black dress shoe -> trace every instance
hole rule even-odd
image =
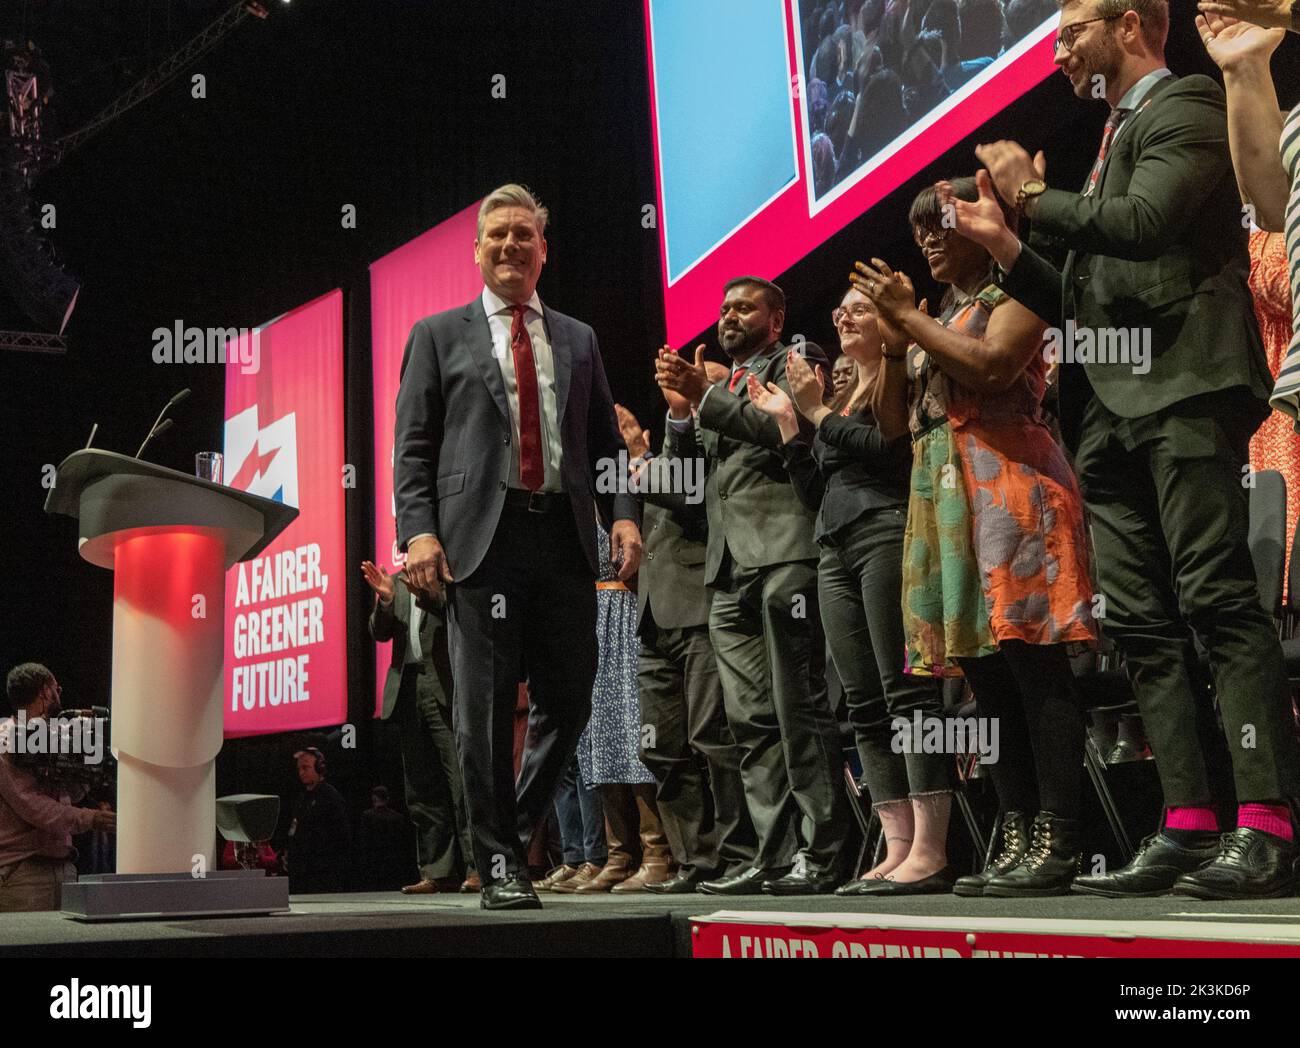
[[[519,877],[484,883],[480,899],[481,908],[491,910],[507,910],[542,909],[542,905],[530,881]]]
[[[761,888],[764,894],[780,896],[800,896],[832,894],[843,881],[843,877],[833,872],[810,873],[811,872],[791,872],[781,877],[763,882]]]
[[[1040,812],[1034,819],[1030,846],[1021,862],[1014,868],[989,880],[983,888],[984,897],[1029,898],[1068,895],[1071,883],[1078,874],[1081,857],[1079,820],[1065,819],[1048,812]]]
[[[788,867],[770,869],[752,868],[730,877],[700,883],[696,890],[701,893],[712,895],[761,895],[764,882],[774,881],[784,876],[788,871]]]
[[[983,895],[985,886],[993,879],[1010,871],[1020,864],[1029,848],[1030,838],[1028,821],[1023,812],[1012,811],[1004,814],[1001,825],[1002,844],[1000,852],[992,859],[980,873],[964,876],[957,879],[953,887],[953,894],[965,897],[978,897]]]
[[[859,897],[891,897],[936,894],[948,894],[952,892],[955,880],[955,871],[949,866],[919,881],[903,882],[892,880],[889,876],[872,878],[868,880],[857,880],[843,887],[843,891],[837,891],[836,895]]]
[[[696,892],[699,885],[710,876],[696,871],[686,873],[680,872],[671,878],[661,882],[645,884],[645,890],[651,894],[662,895],[692,894]]]
[[[1073,893],[1113,898],[1134,897],[1152,897],[1167,894],[1182,875],[1199,869],[1215,860],[1219,850],[1219,840],[1215,834],[1206,834],[1204,844],[1185,846],[1158,832],[1143,840],[1134,858],[1126,866],[1104,874],[1077,877],[1070,888]]]
[[[1207,900],[1243,900],[1288,897],[1295,893],[1295,871],[1297,852],[1296,844],[1261,830],[1240,827],[1230,833],[1224,834],[1218,856],[1207,865],[1179,877],[1172,887],[1172,894]]]

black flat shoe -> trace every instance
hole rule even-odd
[[[1143,840],[1134,858],[1125,866],[1104,874],[1075,877],[1071,887],[1073,893],[1111,898],[1138,897],[1153,897],[1167,894],[1182,875],[1196,871],[1214,861],[1219,852],[1219,838],[1213,834],[1206,834],[1206,840],[1194,846],[1182,845],[1158,832]]]
[[[858,880],[844,887],[854,889],[843,894],[853,896],[892,897],[951,893],[956,879],[955,871],[949,866],[919,881],[907,882],[900,882],[887,877],[875,878],[866,881]]]
[[[484,883],[480,898],[481,909],[494,910],[541,910],[542,904],[530,882],[522,878],[512,878],[504,880]]]
[[[779,896],[831,895],[844,880],[833,873],[798,873],[792,872],[782,877],[764,882],[761,887],[764,894]]]
[[[1207,900],[1244,900],[1288,897],[1295,894],[1297,849],[1295,843],[1257,829],[1240,827],[1223,835],[1219,855],[1207,865],[1179,877],[1171,889],[1171,894]]]
[[[700,883],[697,888],[698,892],[711,895],[761,895],[764,882],[779,880],[789,871],[788,867],[771,869],[752,868],[730,877]]]
[[[706,878],[698,873],[686,874],[679,873],[668,880],[656,883],[647,883],[644,888],[648,893],[660,895],[694,894]]]

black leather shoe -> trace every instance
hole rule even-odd
[[[1078,873],[1081,859],[1080,844],[1080,828],[1077,820],[1064,819],[1049,812],[1040,812],[1034,819],[1030,846],[1021,862],[1014,868],[989,880],[984,887],[983,894],[987,897],[1014,898],[1069,895],[1071,883]]]
[[[1024,813],[1017,811],[1004,813],[1001,826],[1002,843],[1000,851],[980,873],[961,877],[956,880],[952,890],[955,895],[966,897],[983,896],[985,886],[993,879],[1010,871],[1020,864],[1029,848],[1030,838],[1028,821]]]
[[[752,868],[733,876],[711,881],[702,882],[697,888],[698,892],[711,895],[761,895],[764,882],[774,881],[782,877],[789,871],[788,867],[770,869]]]
[[[1172,887],[1172,894],[1207,900],[1243,900],[1288,897],[1295,893],[1295,871],[1297,852],[1295,843],[1257,829],[1241,827],[1223,836],[1218,856],[1207,865],[1179,877]]]
[[[888,876],[856,881],[844,886],[844,889],[836,894],[843,896],[893,897],[915,895],[948,894],[954,889],[955,871],[950,867],[946,867],[936,873],[917,881],[909,882],[901,882],[893,880]]]
[[[646,883],[645,890],[650,893],[660,895],[694,894],[699,886],[707,879],[708,875],[696,872],[686,873],[679,873],[668,880],[656,883]]]
[[[481,908],[491,910],[509,910],[542,909],[542,905],[529,880],[519,877],[504,879],[483,884],[480,900]]]
[[[1219,838],[1213,834],[1205,834],[1205,844],[1197,846],[1183,846],[1160,832],[1144,838],[1133,859],[1126,866],[1104,874],[1077,877],[1070,888],[1073,893],[1111,898],[1160,896],[1168,893],[1180,876],[1199,869],[1213,862],[1219,851]]]
[[[780,896],[800,896],[832,894],[843,881],[843,877],[833,872],[812,873],[808,872],[791,872],[781,877],[763,882],[761,887],[764,894]]]

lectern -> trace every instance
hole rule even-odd
[[[287,883],[282,879],[215,871],[215,759],[222,746],[225,571],[238,561],[254,558],[299,515],[295,508],[121,454],[89,449],[71,455],[60,464],[44,509],[79,520],[79,552],[86,561],[114,572],[111,704],[113,752],[118,762],[117,874],[86,878],[65,888],[64,911],[86,920],[210,913],[261,912],[287,908]]]

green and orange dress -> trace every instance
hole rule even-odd
[[[910,417],[914,451],[903,569],[903,608],[908,672],[930,675],[960,675],[956,659],[989,656],[1007,639],[1036,644],[1092,645],[1097,639],[1083,502],[1078,484],[1041,411],[1049,364],[1040,352],[1007,391],[992,395],[973,392],[945,375],[921,350],[913,348],[912,367],[915,377]],[[993,312],[1009,301],[1004,291],[991,284],[975,296],[959,300],[945,313],[948,328],[982,340]]]

